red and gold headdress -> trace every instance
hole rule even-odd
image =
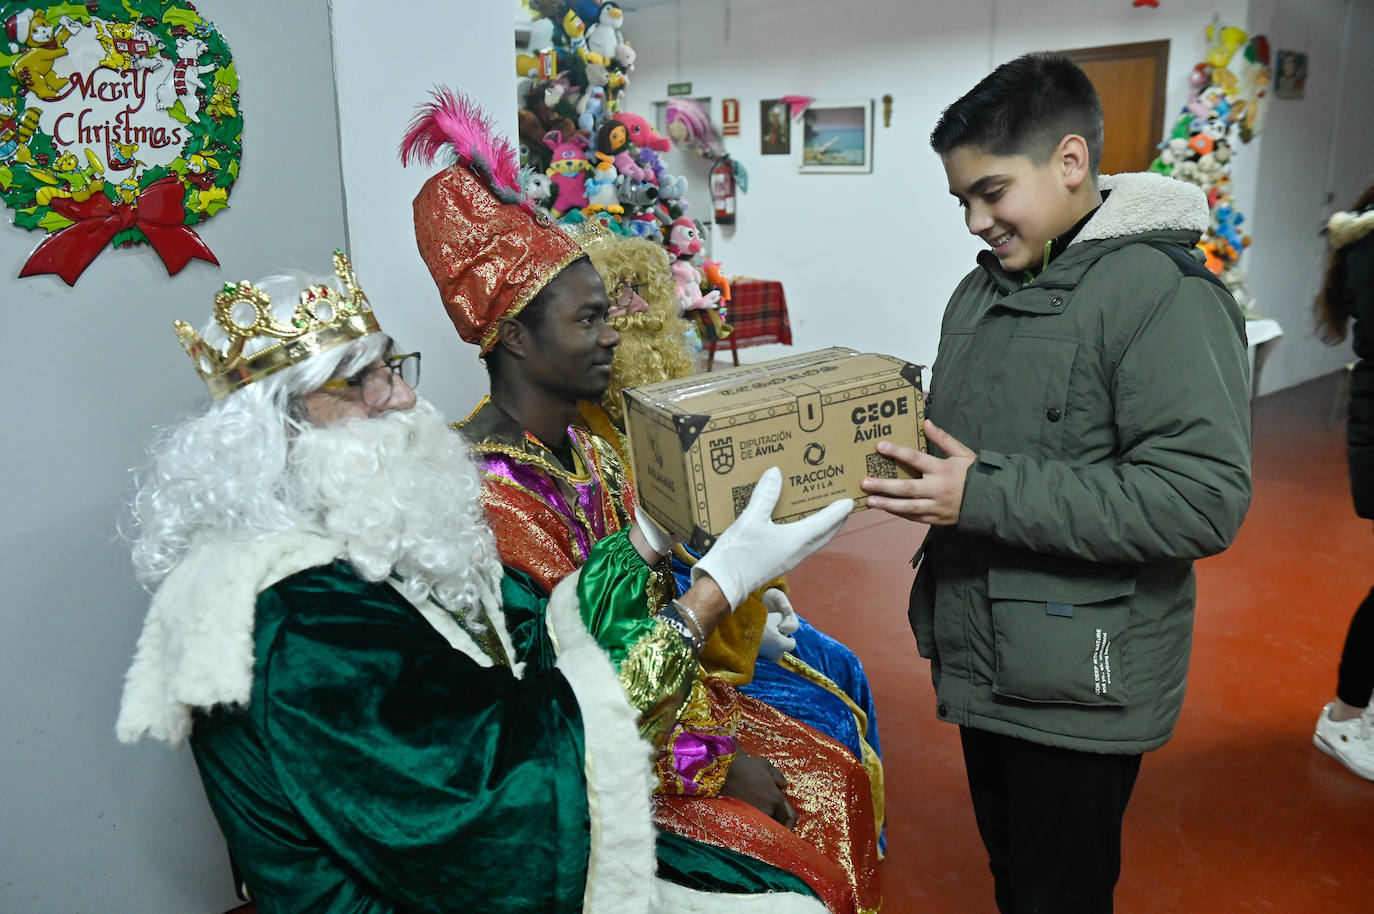
[[[432,101],[421,106],[402,141],[400,154],[403,166],[414,160],[429,164],[445,151],[453,163],[427,181],[413,202],[417,245],[438,289],[447,312],[463,340],[478,345],[483,357],[494,347],[500,320],[517,315],[551,279],[582,254],[577,244],[560,230],[523,194],[515,151],[506,139],[496,135],[489,117],[466,96],[441,87],[432,92]]]

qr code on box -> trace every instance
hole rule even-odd
[[[735,515],[739,516],[748,504],[756,483],[751,483],[744,485],[740,485],[732,487],[732,497]]]
[[[876,478],[897,478],[897,470],[896,463],[890,458],[879,454],[873,453],[866,455],[866,472],[869,477]]]

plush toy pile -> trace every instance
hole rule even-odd
[[[1189,75],[1191,94],[1150,169],[1199,185],[1208,195],[1212,223],[1200,242],[1209,268],[1224,280],[1242,306],[1248,310],[1251,300],[1244,287],[1244,277],[1236,264],[1251,238],[1240,230],[1244,218],[1231,200],[1231,161],[1235,146],[1252,140],[1262,129],[1271,77],[1269,44],[1265,36],[1248,37],[1245,31],[1213,22],[1205,31],[1210,46],[1204,61],[1197,64]]]
[[[687,178],[667,173],[659,156],[673,147],[671,138],[659,135],[644,117],[625,110],[622,97],[635,64],[635,51],[623,35],[624,14],[617,3],[607,0],[528,0],[533,19],[528,51],[517,54],[520,151],[526,193],[553,219],[567,223],[596,219],[617,234],[648,238],[664,245],[673,259],[679,309],[696,318],[703,331],[719,339],[730,333],[720,309],[728,298],[728,283],[707,278],[720,276],[718,263],[702,260],[702,226],[687,215]],[[678,106],[671,106],[667,117],[672,134],[689,145],[710,132],[708,117],[705,127],[684,124]]]

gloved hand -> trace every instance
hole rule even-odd
[[[653,521],[640,505],[636,504],[634,510],[634,521],[649,548],[659,556],[665,555],[671,551],[675,542],[673,538]]]
[[[737,608],[747,595],[777,577],[826,544],[839,530],[853,506],[851,499],[842,498],[806,518],[792,523],[777,524],[772,521],[771,515],[781,491],[782,477],[778,467],[771,467],[762,474],[745,509],[727,529],[723,531],[708,552],[691,570],[692,581],[696,582],[701,575],[709,575],[720,588],[732,609]]]
[[[762,594],[761,600],[767,611],[765,626],[760,639],[758,655],[765,659],[775,661],[785,653],[796,650],[796,640],[791,637],[799,628],[800,622],[785,592],[777,588],[770,588]]]

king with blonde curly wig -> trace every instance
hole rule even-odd
[[[609,386],[599,405],[623,433],[623,403],[621,392],[627,388],[691,375],[700,371],[688,342],[689,324],[677,311],[674,280],[669,269],[669,257],[662,246],[646,239],[600,233],[583,244],[583,250],[605,282],[609,297],[614,304],[628,287],[647,305],[647,310],[639,310],[614,317],[611,322],[620,335]]]

